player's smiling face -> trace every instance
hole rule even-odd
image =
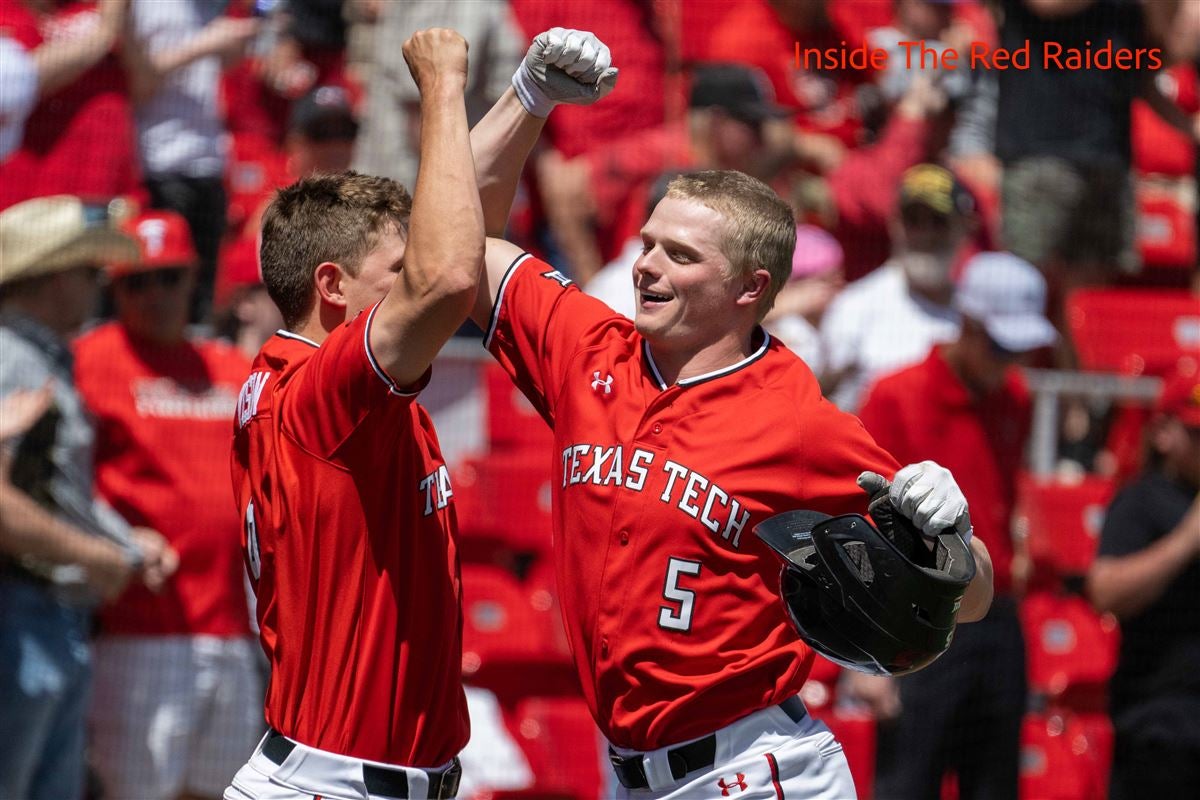
[[[357,274],[353,276],[347,275],[343,278],[342,289],[346,302],[346,320],[353,319],[357,314],[382,300],[393,284],[401,268],[406,245],[406,237],[394,228],[389,228],[380,234],[375,247],[364,257]]]
[[[653,344],[701,346],[722,335],[732,318],[738,293],[729,262],[719,246],[727,221],[722,214],[696,201],[668,196],[659,203],[641,231],[643,252],[634,264],[633,275],[636,304],[635,324],[639,332]]]

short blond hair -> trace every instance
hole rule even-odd
[[[720,246],[735,275],[746,278],[758,269],[766,269],[770,276],[769,285],[758,306],[758,320],[762,320],[774,304],[776,296],[791,276],[791,265],[796,238],[795,219],[791,208],[766,184],[739,171],[727,170],[714,170],[681,175],[670,182],[665,196],[695,201],[721,214],[728,221]]]

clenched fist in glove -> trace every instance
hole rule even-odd
[[[615,87],[618,71],[613,65],[609,48],[592,33],[555,27],[536,36],[512,80],[513,87],[524,108],[531,114],[538,117],[547,117],[555,105],[563,103],[588,105],[607,95]]]
[[[932,539],[950,529],[958,533],[965,543],[970,544],[972,530],[966,500],[950,472],[933,461],[924,461],[901,468],[890,483],[882,476],[870,471],[864,472],[858,477],[857,484],[871,496],[869,512],[882,531],[891,534],[884,526],[890,526],[899,531],[893,542],[907,550],[907,542],[901,542],[906,536],[905,528],[914,528],[925,538]]]

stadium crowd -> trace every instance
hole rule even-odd
[[[808,363],[830,400],[851,413],[901,462],[935,459],[958,475],[997,570],[994,612],[926,673],[891,681],[818,668],[803,696],[844,741],[861,797],[1088,797],[1111,796],[1174,796],[1200,780],[1200,566],[1200,156],[1200,2],[1167,0],[470,0],[0,0],[0,798],[217,798],[262,733],[263,672],[229,472],[229,436],[249,362],[283,322],[258,275],[258,228],[275,190],[309,175],[354,169],[415,184],[420,102],[399,46],[417,28],[453,27],[470,42],[467,117],[474,124],[505,90],[531,36],[554,25],[593,31],[609,46],[621,75],[616,90],[595,108],[562,107],[548,122],[509,221],[509,237],[621,312],[633,317],[632,266],[642,251],[640,227],[673,176],[704,169],[737,169],[767,182],[795,211],[798,235],[791,277],[763,325]],[[481,433],[451,467],[463,540],[464,672],[474,727],[460,797],[539,789],[544,796],[606,797],[599,740],[572,689],[549,555],[543,425],[480,356],[447,392],[480,399],[468,422]],[[1048,41],[1162,48],[1161,71],[905,69],[895,56],[886,70],[801,69],[798,49],[870,45],[897,53],[912,39],[938,49]],[[1059,457],[1037,469],[1031,462],[1035,407]],[[1108,300],[1116,310],[1111,327],[1089,328]],[[1135,378],[1163,380],[1148,394],[1127,391]],[[1069,387],[1043,397],[1051,373]]]

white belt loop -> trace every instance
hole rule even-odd
[[[668,755],[670,748],[662,748],[644,754],[642,761],[649,788],[654,791],[658,791],[669,788],[677,783],[672,773]]]

